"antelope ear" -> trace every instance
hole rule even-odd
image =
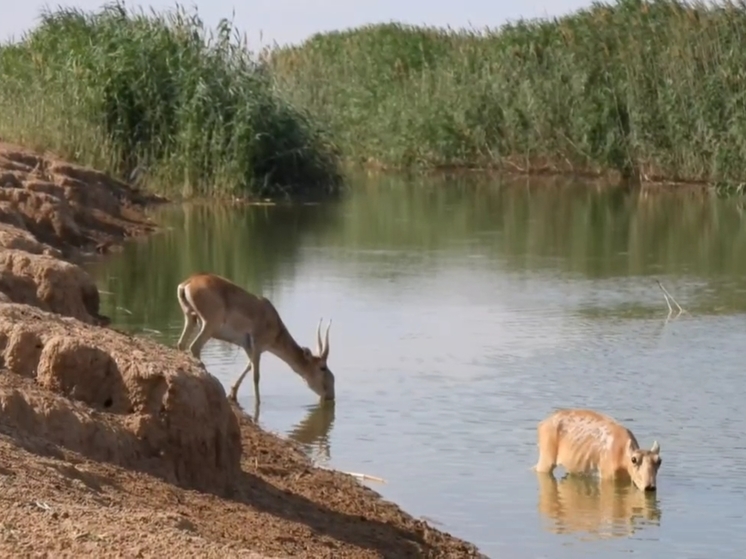
[[[321,332],[321,327],[323,319],[324,318],[320,319],[319,323],[317,327],[317,348],[316,346],[317,355],[321,355],[323,351],[323,347]]]
[[[660,446],[656,439],[653,444],[651,448],[651,452],[656,455],[660,454]]]
[[[329,331],[331,324],[331,319],[330,319],[325,332],[325,337],[324,341],[323,348],[319,355],[325,363],[328,358],[330,345],[329,347]]]
[[[627,455],[631,455],[633,451],[632,445],[632,441],[633,440],[629,439],[625,448]]]

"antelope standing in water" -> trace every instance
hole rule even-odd
[[[577,409],[565,409],[556,411],[539,423],[537,430],[539,453],[538,463],[532,468],[537,472],[552,474],[555,467],[561,465],[569,473],[588,473],[597,470],[602,480],[619,479],[630,479],[638,489],[646,491],[656,490],[657,474],[661,464],[660,447],[656,440],[650,450],[641,450],[632,432],[610,417],[591,410]]]

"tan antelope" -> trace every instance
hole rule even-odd
[[[592,410],[578,409],[562,409],[555,412],[539,423],[537,430],[539,453],[538,463],[532,468],[537,472],[551,474],[556,466],[562,466],[569,473],[590,473],[594,470],[598,472],[602,480],[621,479],[631,480],[638,489],[646,491],[656,490],[656,480],[661,461],[659,444],[655,440],[650,450],[641,450],[633,433],[621,425],[612,418]]]
[[[249,363],[231,388],[228,398],[236,402],[239,387],[245,376],[253,369],[254,391],[257,404],[259,403],[260,357],[263,352],[268,351],[286,362],[322,400],[335,400],[335,379],[327,364],[329,352],[329,330],[331,322],[327,325],[323,344],[321,333],[321,320],[317,329],[317,354],[313,354],[309,348],[300,346],[291,335],[273,304],[267,299],[250,293],[227,279],[211,273],[198,273],[192,275],[178,285],[177,290],[178,301],[184,314],[185,325],[177,345],[179,350],[184,349],[186,341],[199,322],[201,329],[188,348],[198,360],[205,343],[211,338],[237,345],[243,349],[249,358]]]

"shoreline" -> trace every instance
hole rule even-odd
[[[636,179],[623,179],[617,171],[612,170],[565,168],[548,164],[539,166],[531,165],[524,169],[507,160],[504,164],[490,166],[448,165],[421,167],[394,167],[386,166],[374,161],[360,163],[348,161],[344,163],[345,167],[370,174],[410,174],[424,176],[444,176],[482,175],[492,177],[501,177],[511,181],[523,179],[539,181],[554,180],[571,180],[579,182],[589,182],[596,186],[621,187],[648,189],[652,188],[667,189],[682,189],[706,192],[714,190],[715,186],[707,181],[684,180],[676,177],[668,178],[654,174],[644,174]]]
[[[126,239],[142,239],[160,229],[147,215],[149,210],[168,203],[99,172],[12,144],[0,143],[0,432],[0,487],[7,504],[0,516],[0,552],[11,557],[45,552],[60,556],[94,553],[103,557],[131,557],[173,553],[206,557],[236,556],[253,557],[484,557],[476,547],[409,515],[349,474],[318,467],[290,441],[257,427],[245,411],[227,401],[222,384],[189,355],[153,341],[117,332],[99,311],[99,291],[91,278],[78,262],[120,250]]]
[[[450,177],[479,176],[500,179],[509,184],[527,179],[540,186],[554,186],[556,182],[581,184],[588,187],[600,188],[625,188],[646,193],[678,190],[699,194],[707,194],[716,192],[716,185],[703,181],[687,181],[653,176],[643,180],[635,181],[621,179],[615,171],[580,171],[552,169],[548,170],[543,169],[526,172],[503,167],[477,167],[461,166],[410,168],[399,168],[349,162],[343,163],[343,168],[372,177],[391,175],[403,175],[419,177]],[[199,206],[214,205],[237,206],[314,206],[321,203],[318,198],[267,198],[259,199],[249,196],[237,196],[216,197],[197,196],[187,199],[177,198],[172,200],[158,196],[156,201],[145,207],[146,216],[151,209],[158,210],[182,205]],[[161,229],[157,229],[147,235],[158,233]]]

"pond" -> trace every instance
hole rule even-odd
[[[407,511],[475,544],[490,557],[532,558],[625,557],[688,558],[737,557],[746,545],[746,436],[744,346],[746,330],[746,220],[741,203],[684,191],[650,193],[575,183],[503,182],[485,177],[357,177],[343,200],[318,205],[237,207],[188,205],[164,209],[156,218],[169,229],[146,240],[130,243],[122,253],[94,265],[104,311],[118,325],[174,346],[183,325],[174,287],[193,271],[213,271],[273,300],[298,343],[313,347],[319,318],[332,319],[329,365],[336,375],[337,403],[330,409],[316,407],[317,398],[283,362],[267,353],[262,361],[260,425],[300,442],[314,459],[333,468],[384,477],[387,484],[367,483]],[[631,428],[644,448],[659,440],[663,459],[656,496],[622,489],[603,493],[584,482],[542,480],[530,469],[536,461],[536,424],[557,407],[590,407],[612,415]],[[228,389],[247,362],[239,349],[211,340],[202,353],[207,367]],[[255,406],[250,374],[241,387],[238,399],[248,411]],[[687,312],[670,314],[658,280]]]

